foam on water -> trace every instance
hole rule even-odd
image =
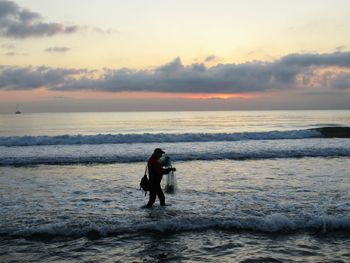
[[[21,256],[24,261],[40,262],[57,261],[100,261],[139,262],[141,256],[158,249],[161,253],[153,258],[141,257],[144,262],[164,261],[164,252],[172,248],[180,253],[174,261],[230,261],[234,255],[237,262],[255,262],[259,259],[264,262],[294,262],[318,262],[339,259],[345,262],[350,258],[348,250],[350,231],[349,161],[350,151],[349,128],[340,126],[349,126],[349,113],[312,112],[226,113],[197,113],[186,119],[187,112],[180,116],[165,114],[153,121],[151,128],[143,116],[129,123],[129,113],[122,118],[118,114],[105,117],[102,122],[91,123],[91,115],[62,115],[58,126],[56,115],[18,116],[2,129],[0,140],[0,247],[4,249],[0,254],[0,262]],[[152,210],[140,209],[148,200],[139,189],[139,181],[144,171],[145,162],[156,146],[164,149],[174,161],[179,188],[178,195],[166,196],[166,202],[172,205],[162,208],[156,203]],[[97,121],[105,114],[96,114]],[[237,247],[241,247],[241,254],[237,253]],[[96,242],[90,239],[101,238]]]
[[[132,163],[146,161],[153,149],[160,146],[171,154],[171,158],[175,161],[212,160],[242,160],[261,159],[284,158],[319,157],[345,157],[350,156],[350,140],[346,139],[315,139],[289,140],[286,139],[282,141],[278,140],[242,141],[232,142],[207,142],[185,143],[144,144],[113,144],[91,145],[63,145],[41,146],[11,147],[0,147],[0,165],[4,165],[11,166],[47,164],[51,165],[70,164],[107,163]]]
[[[318,128],[299,130],[281,131],[255,132],[229,133],[185,133],[181,134],[161,133],[127,134],[108,134],[86,135],[71,135],[49,136],[24,136],[0,137],[0,146],[14,147],[17,146],[31,146],[54,145],[81,145],[86,144],[90,145],[107,144],[115,144],[148,143],[157,143],[196,142],[234,141],[249,140],[272,140],[297,139],[330,137],[337,138],[350,138],[350,127],[322,127]]]
[[[13,229],[9,231],[3,229],[1,235],[11,237],[48,237],[52,238],[59,237],[78,237],[95,235],[96,236],[106,236],[135,233],[150,232],[175,232],[177,233],[191,231],[223,230],[236,231],[261,232],[287,234],[297,232],[318,232],[323,234],[338,231],[342,231],[342,235],[346,233],[350,235],[350,214],[341,217],[333,216],[325,216],[309,218],[290,218],[281,214],[273,214],[263,217],[248,217],[242,218],[236,217],[212,217],[208,218],[194,217],[180,217],[160,220],[153,222],[142,222],[125,225],[117,221],[113,221],[101,223],[87,221],[78,223],[56,223],[24,228],[25,229]]]
[[[196,142],[225,141],[256,140],[265,140],[288,139],[316,138],[322,137],[321,132],[317,129],[309,129],[305,130],[280,131],[262,132],[227,133],[195,133],[173,134],[158,133],[132,134],[108,134],[86,135],[72,135],[50,136],[24,136],[4,137],[0,137],[0,146],[14,147],[17,146],[31,146],[54,145],[80,145],[87,144],[91,145],[106,144],[113,144],[148,143],[157,143]]]

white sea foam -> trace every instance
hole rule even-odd
[[[281,214],[272,214],[264,217],[254,217],[238,218],[216,217],[208,218],[194,217],[167,219],[159,220],[155,222],[142,222],[125,225],[117,222],[102,223],[90,222],[81,222],[80,224],[58,223],[35,226],[22,229],[12,230],[1,234],[16,237],[28,237],[32,236],[43,237],[49,237],[70,236],[74,237],[87,236],[106,236],[132,233],[151,232],[159,232],[163,233],[170,232],[178,232],[216,230],[241,231],[252,232],[281,233],[292,233],[297,231],[304,232],[315,231],[321,233],[327,233],[342,230],[343,234],[350,233],[350,215],[342,216],[327,216],[315,217],[310,219],[296,218],[290,218]]]
[[[144,143],[162,143],[193,142],[230,141],[253,140],[266,140],[289,139],[317,138],[322,137],[320,131],[316,129],[307,129],[305,130],[277,131],[263,132],[224,133],[194,133],[172,134],[161,133],[127,134],[108,134],[86,135],[72,135],[50,136],[26,136],[0,137],[0,146],[14,147],[15,146],[31,146],[54,145],[81,145],[86,144],[90,145],[107,144],[121,144]]]
[[[10,166],[14,165],[19,166],[44,164],[51,165],[78,164],[101,163],[128,163],[143,162],[147,159],[148,155],[141,151],[132,151],[124,153],[116,152],[116,153],[109,149],[104,148],[107,152],[95,151],[91,148],[89,153],[86,149],[78,149],[66,152],[64,148],[62,152],[58,152],[54,149],[45,149],[48,151],[39,152],[35,150],[27,152],[24,148],[22,153],[20,149],[16,148],[17,153],[11,155],[10,153],[0,155],[0,165],[5,166]],[[227,149],[223,149],[223,151],[212,151],[208,146],[208,150],[204,151],[194,149],[191,151],[175,152],[170,155],[174,161],[186,161],[205,160],[209,161],[216,160],[251,160],[283,158],[323,157],[346,157],[350,156],[350,148],[345,145],[342,147],[318,147],[311,148],[307,147],[285,148],[268,147],[264,148],[259,147],[253,148],[238,148],[233,150]]]

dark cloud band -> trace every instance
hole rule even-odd
[[[317,88],[321,89],[330,88],[340,90],[350,89],[350,52],[336,52],[327,54],[293,54],[285,56],[278,60],[271,62],[255,62],[239,64],[221,64],[211,67],[207,67],[203,64],[183,65],[179,57],[169,63],[152,69],[142,70],[126,69],[105,69],[100,77],[93,77],[88,70],[81,69],[59,69],[43,67],[0,67],[0,89],[32,89],[43,87],[54,90],[74,91],[79,90],[90,90],[116,92],[131,91],[183,93],[240,93],[302,88]]]
[[[344,73],[320,74],[316,71],[321,68],[334,67],[346,68],[350,67],[350,52],[337,52],[329,54],[292,54],[272,62],[255,62],[239,64],[219,64],[213,67],[208,68],[202,64],[183,65],[179,57],[171,62],[151,70],[136,70],[128,69],[106,70],[100,78],[96,79],[90,79],[86,78],[67,83],[59,87],[60,90],[101,90],[114,92],[127,91],[179,92],[192,93],[230,93],[263,92],[269,90],[292,89],[303,87],[305,88],[317,85],[322,88],[340,88],[345,89],[349,88],[350,73]]]
[[[89,71],[82,69],[73,69],[55,68],[51,68],[43,66],[39,67],[24,67],[4,66],[0,66],[0,89],[7,90],[30,90],[44,87],[48,88],[53,87],[57,88],[64,83],[72,81],[75,76],[83,74],[88,74]]]

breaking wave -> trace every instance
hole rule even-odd
[[[350,234],[350,215],[340,217],[332,216],[325,216],[308,219],[292,219],[280,214],[273,214],[268,216],[262,217],[232,218],[208,218],[196,217],[165,219],[152,222],[144,222],[128,224],[117,222],[106,222],[102,223],[85,221],[79,224],[69,223],[61,223],[49,224],[25,228],[1,233],[2,236],[13,237],[51,238],[60,237],[80,237],[85,236],[93,238],[125,234],[145,232],[176,233],[192,231],[222,230],[250,232],[277,233],[311,232],[324,233],[330,233],[342,230],[342,234]]]
[[[350,148],[330,148],[332,147],[320,149],[316,148],[296,149],[295,150],[289,149],[274,150],[270,149],[241,152],[240,151],[234,152],[224,152],[182,153],[172,154],[172,161],[203,161],[226,160],[259,160],[266,159],[289,158],[320,157],[350,157]],[[0,166],[16,166],[39,165],[61,165],[84,164],[99,164],[122,163],[131,163],[144,162],[148,156],[140,154],[133,155],[91,156],[54,156],[56,155],[48,156],[36,156],[0,158]]]
[[[14,147],[19,146],[33,146],[56,145],[81,145],[86,144],[90,145],[107,144],[120,144],[143,143],[158,143],[197,142],[233,141],[252,140],[269,140],[292,139],[317,138],[328,138],[332,137],[345,138],[350,138],[350,127],[323,127],[321,128],[308,129],[302,130],[280,131],[258,132],[226,133],[195,133],[173,134],[162,133],[158,134],[144,133],[146,134],[108,134],[86,135],[71,135],[49,136],[24,136],[0,137],[0,146]]]

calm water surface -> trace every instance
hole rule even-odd
[[[129,112],[107,113],[50,113],[11,115],[0,115],[0,136],[50,135],[77,134],[90,135],[112,133],[110,134],[145,133],[188,133],[209,132],[213,133],[222,132],[244,132],[249,131],[253,132],[262,131],[300,129],[334,125],[341,125],[350,126],[350,111],[343,111],[235,111],[213,112]]]

